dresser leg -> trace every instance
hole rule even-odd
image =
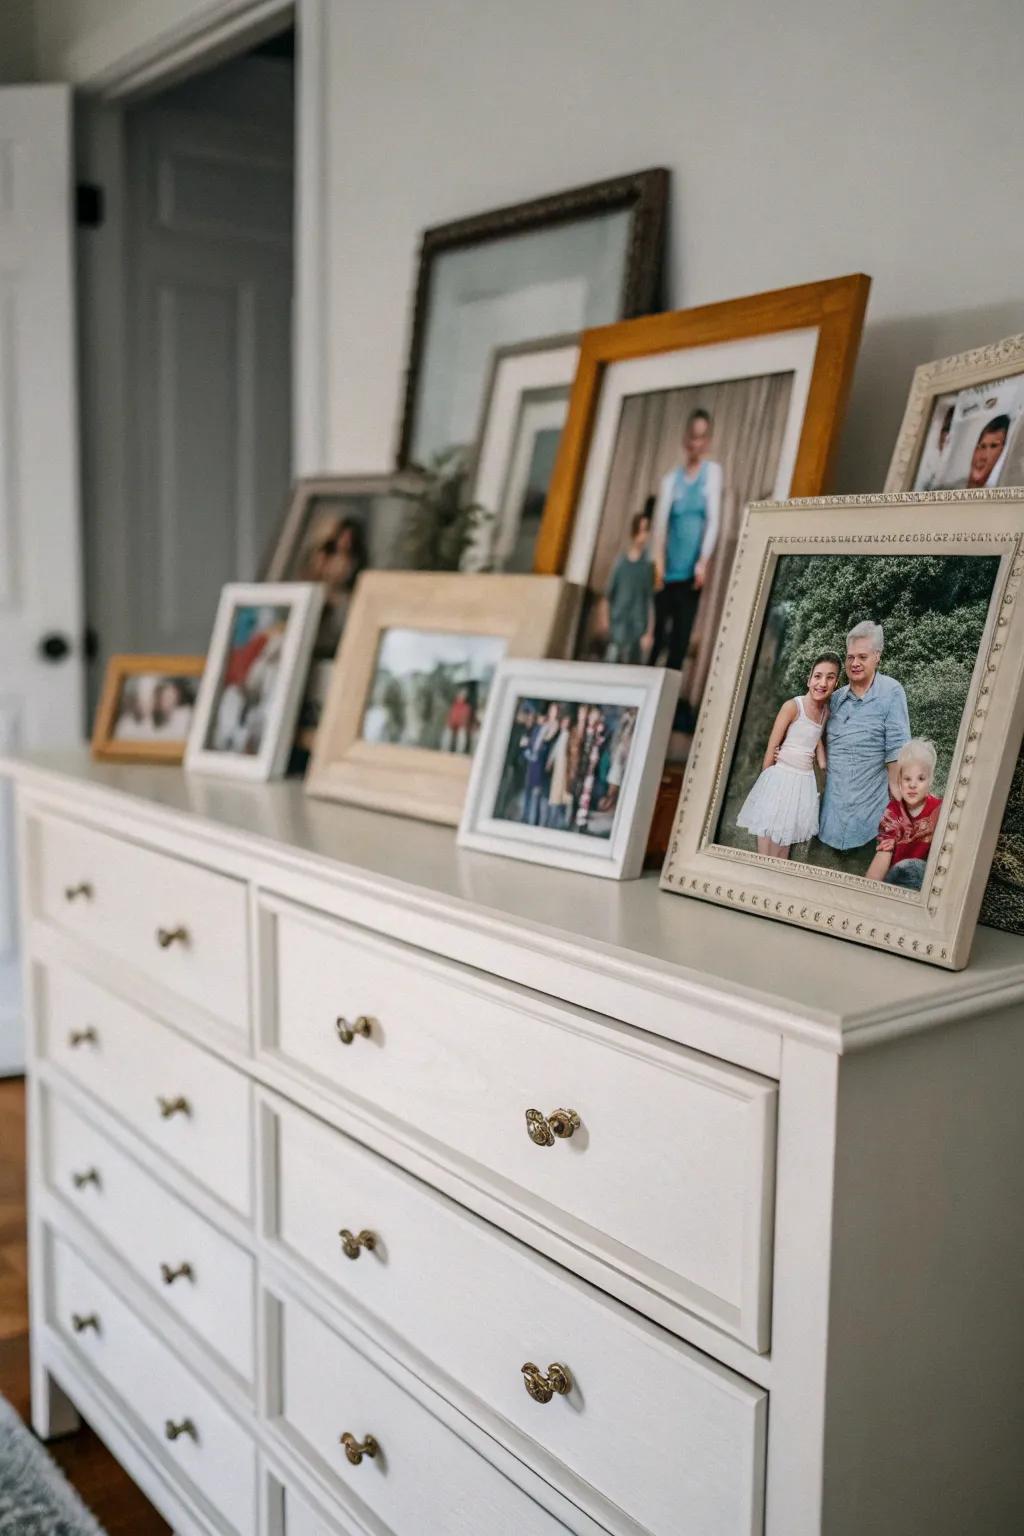
[[[31,1389],[31,1421],[34,1432],[43,1441],[74,1433],[81,1427],[81,1420],[71,1401],[44,1367],[33,1367]]]

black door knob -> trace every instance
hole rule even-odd
[[[49,662],[58,662],[64,660],[71,652],[71,643],[65,635],[53,632],[44,636],[39,643],[39,650],[43,659]]]

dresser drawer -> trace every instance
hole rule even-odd
[[[193,1330],[244,1382],[251,1385],[254,1371],[254,1259],[146,1173],[131,1157],[53,1093],[45,1096],[44,1137],[47,1177],[50,1184],[108,1243],[184,1324]]]
[[[274,1335],[279,1349],[280,1429],[295,1450],[339,1488],[359,1513],[369,1512],[396,1536],[565,1536],[565,1527],[349,1343],[295,1299],[281,1300]],[[365,1446],[366,1436],[377,1442],[377,1454],[352,1465],[341,1442],[342,1434]]]
[[[42,816],[31,821],[37,909],[50,923],[111,954],[245,1034],[248,1030],[248,991],[247,894],[245,883],[193,864],[63,820]]]
[[[687,1532],[750,1536],[761,1529],[766,1393],[631,1312],[301,1110],[269,1096],[264,1109],[277,1154],[266,1160],[276,1174],[270,1216],[278,1244],[399,1335],[441,1372],[553,1456],[614,1505],[627,1509],[652,1536],[678,1536],[680,1509],[688,1510]],[[532,1360],[544,1373],[554,1360],[566,1367],[577,1388],[542,1405],[529,1395],[521,1367]],[[338,1233],[343,1230],[353,1239],[369,1236],[373,1248],[349,1241],[347,1254]]]
[[[251,1087],[246,1077],[159,1022],[68,968],[57,966],[38,971],[42,1054],[125,1121],[172,1162],[210,1189],[213,1194],[244,1215],[251,1211]]]
[[[632,1028],[563,1005],[277,903],[268,903],[260,933],[268,951],[263,1046],[342,1095],[375,1111],[404,1139],[413,1131],[426,1152],[447,1149],[458,1174],[514,1200],[530,1217],[639,1283],[721,1326],[754,1348],[767,1349],[777,1084]],[[545,1119],[533,1128],[551,1143],[539,1146],[528,1133],[527,1110],[571,1130],[559,1110],[578,1114],[580,1126],[568,1137],[551,1136]]]
[[[240,1536],[249,1536],[256,1530],[256,1462],[254,1441],[233,1417],[162,1342],[68,1244],[54,1236],[51,1248],[51,1324],[122,1402],[127,1413],[143,1426],[176,1472],[199,1491]]]

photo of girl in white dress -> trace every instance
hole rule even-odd
[[[814,660],[808,678],[806,694],[789,700],[779,710],[767,744],[762,771],[737,815],[736,826],[756,835],[759,854],[786,859],[793,845],[803,843],[818,833],[820,796],[815,775],[815,763],[824,774],[827,764],[824,735],[829,715],[829,702],[838,684],[842,666],[841,658],[835,653],[823,653]]]

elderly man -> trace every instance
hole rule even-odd
[[[872,856],[879,823],[890,798],[900,795],[895,763],[900,750],[911,738],[907,700],[902,684],[878,671],[884,644],[883,628],[870,620],[857,624],[847,635],[845,667],[848,682],[832,696],[826,739],[828,768],[820,815],[819,841],[839,851],[861,851],[865,862]]]

